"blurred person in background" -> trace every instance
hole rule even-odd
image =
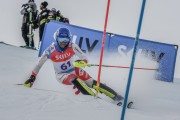
[[[36,18],[38,13],[36,4],[35,4],[34,0],[29,0],[28,3],[22,5],[21,15],[23,15],[22,26],[21,28],[22,36],[24,40],[26,45],[25,46],[21,46],[21,47],[32,48],[34,49],[34,41],[33,37],[34,37],[33,31],[32,27],[33,29],[33,25],[32,20],[33,22]]]
[[[37,17],[37,18],[34,22],[33,20],[34,28],[35,29],[37,29],[39,26],[39,41],[38,50],[40,47],[42,38],[45,25],[47,21],[48,17],[48,15],[50,11],[48,8],[47,10],[48,2],[44,1],[45,2],[41,2],[40,6],[40,10],[41,10]]]

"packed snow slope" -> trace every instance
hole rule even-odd
[[[33,87],[31,88],[26,88],[15,84],[22,83],[29,78],[32,69],[38,59],[38,51],[27,49],[20,48],[0,43],[0,57],[1,55],[0,64],[0,120],[120,120],[122,108],[115,105],[109,102],[110,100],[104,96],[101,97],[105,100],[95,98],[90,96],[85,96],[81,94],[75,95],[72,86],[66,86],[59,83],[56,80],[52,65],[50,61],[46,62],[38,75]],[[180,79],[175,79],[174,83],[168,83],[160,81],[154,80],[153,77],[154,71],[149,71],[135,70],[132,80],[129,99],[134,100],[134,109],[127,109],[126,112],[125,120],[180,120],[180,93],[179,95],[180,87]],[[128,69],[102,68],[102,82],[105,83],[117,91],[124,96],[125,91],[127,78],[128,74]],[[97,77],[97,68],[94,67],[90,68],[86,68],[89,73],[96,79]]]

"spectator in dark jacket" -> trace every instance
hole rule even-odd
[[[50,11],[48,8],[47,10],[48,2],[44,1],[45,2],[42,2],[40,6],[40,10],[41,10],[37,18],[33,23],[34,23],[34,28],[38,28],[39,26],[39,48],[41,43],[42,38],[45,25],[47,21],[48,15]]]
[[[49,13],[47,23],[51,20],[55,20],[59,22],[62,22],[70,24],[69,23],[69,19],[64,17],[61,13],[60,10],[57,10],[54,8],[53,7]]]

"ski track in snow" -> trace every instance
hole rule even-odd
[[[33,87],[32,88],[26,88],[22,86],[14,84],[22,83],[28,78],[35,63],[37,59],[38,51],[37,51],[0,44],[0,57],[1,55],[0,64],[1,62],[0,70],[0,74],[1,78],[0,83],[0,120],[68,120],[113,120],[119,120],[121,115],[121,111],[122,107],[119,107],[110,103],[108,98],[102,95],[105,100],[98,99],[90,96],[85,96],[81,94],[77,96],[71,86],[66,86],[61,84],[56,81],[55,76],[51,62],[47,61],[41,70]],[[138,74],[143,73],[143,75],[133,75],[132,84],[131,86],[129,99],[134,101],[134,105],[135,109],[127,109],[125,119],[128,120],[135,120],[133,119],[142,120],[180,120],[180,93],[179,95],[180,87],[180,79],[175,79],[175,83],[167,83],[160,81],[154,80],[150,77],[154,74],[149,72],[134,71],[134,74]],[[121,76],[117,75],[108,75],[109,70],[103,68],[103,72],[102,81],[103,82],[110,86],[123,95],[125,91],[126,82],[128,73],[127,70],[122,70],[118,71],[113,69],[110,71],[117,74],[120,72],[124,72]],[[95,79],[97,74],[96,72],[97,68],[87,68],[87,70]]]

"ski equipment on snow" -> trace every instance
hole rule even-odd
[[[32,26],[32,13],[33,11],[31,7],[28,9],[30,9],[29,12],[29,34],[27,35],[29,38],[29,47],[31,47],[30,43],[32,42],[34,34],[33,35]]]
[[[127,107],[128,109],[132,109],[133,103],[132,101],[131,101],[127,103]],[[122,106],[123,104],[124,103],[121,102],[117,103],[118,106]]]
[[[35,47],[31,47],[24,45],[26,46],[19,46],[19,47],[28,49],[37,50]]]
[[[99,96],[101,94],[98,94],[98,96],[91,96],[94,97],[96,99],[100,99],[109,103],[117,106],[122,107],[123,103],[122,101],[121,101],[117,103],[111,102],[106,100]],[[62,93],[63,92],[52,90],[44,89],[31,87],[31,89],[43,91],[54,92],[58,93]],[[127,108],[129,109],[133,109],[133,103],[135,103],[131,101],[127,103]],[[24,84],[20,83],[18,84],[14,84],[20,86],[24,86]],[[78,94],[79,94],[79,93],[78,92]]]

